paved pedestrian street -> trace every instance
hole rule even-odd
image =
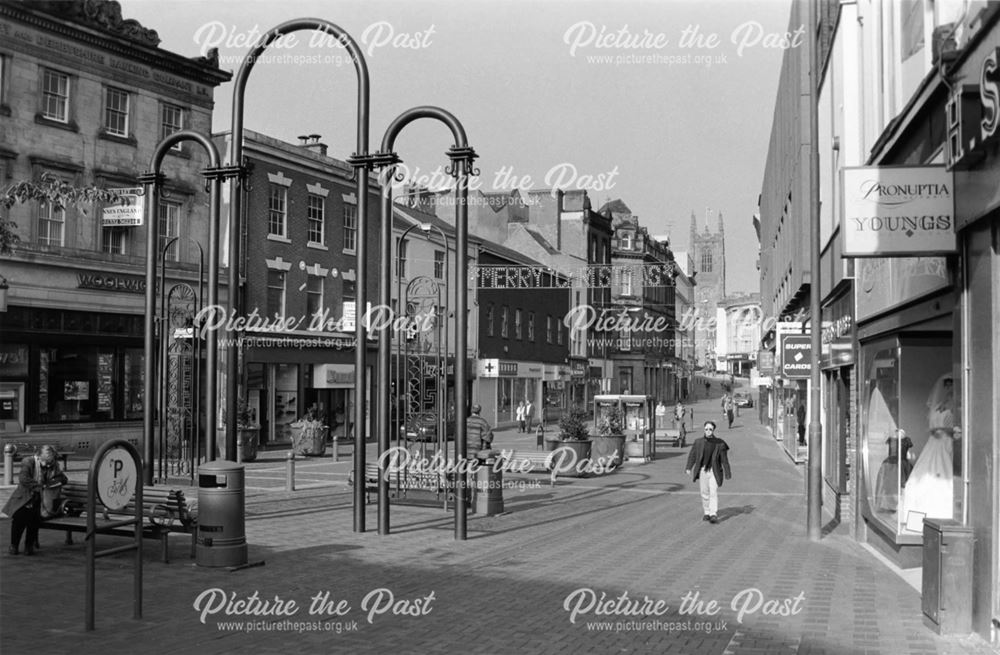
[[[981,639],[938,636],[922,625],[919,592],[847,537],[844,525],[830,530],[819,544],[805,539],[804,476],[758,423],[755,410],[743,411],[732,429],[719,431],[730,445],[734,477],[721,488],[718,525],[703,522],[697,488],[683,473],[688,450],[660,442],[656,462],[628,466],[608,476],[559,480],[551,487],[545,474],[506,476],[505,514],[491,517],[469,514],[468,541],[454,541],[453,515],[440,507],[392,505],[390,535],[377,535],[375,504],[367,506],[367,533],[353,533],[348,448],[336,464],[328,457],[296,461],[296,492],[286,492],[284,453],[267,453],[247,467],[246,530],[251,566],[234,571],[196,566],[188,557],[189,536],[171,537],[171,564],[162,564],[156,542],[144,543],[143,617],[132,619],[132,559],[126,554],[97,562],[96,631],[85,632],[84,545],[63,546],[61,533],[42,530],[39,555],[0,557],[2,653],[324,653],[615,653],[742,654],[995,653]],[[534,448],[535,436],[503,432],[496,445]],[[715,399],[695,405],[696,424],[718,413]],[[104,536],[101,547],[125,540]],[[4,520],[3,539],[9,537],[10,521]]]

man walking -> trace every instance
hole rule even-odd
[[[704,425],[704,436],[695,441],[689,455],[685,472],[690,475],[694,471],[693,481],[699,481],[703,511],[703,520],[714,524],[718,522],[718,488],[722,486],[724,479],[731,479],[731,472],[728,457],[729,444],[715,436],[716,423],[707,420]]]
[[[471,414],[467,417],[466,424],[466,456],[473,459],[480,450],[491,448],[493,437],[492,429],[489,423],[485,419],[480,416],[481,407],[478,403],[471,406]]]
[[[525,427],[525,431],[529,433],[531,432],[534,408],[534,406],[530,399],[527,399],[524,409]]]
[[[722,407],[724,415],[727,417],[728,423],[728,428],[731,429],[734,418],[735,404],[731,395],[727,393],[722,397]]]

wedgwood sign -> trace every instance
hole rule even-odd
[[[892,257],[952,253],[956,252],[956,239],[954,229],[953,175],[942,166],[901,166],[897,167],[853,167],[844,169],[844,217],[842,227],[844,238],[843,257]]]

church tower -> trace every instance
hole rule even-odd
[[[716,318],[716,308],[726,295],[725,286],[725,255],[723,214],[719,212],[717,218],[717,233],[711,233],[709,225],[711,210],[706,209],[704,230],[699,234],[694,211],[691,216],[689,252],[690,250],[696,273],[695,301],[697,308],[697,314],[703,326],[707,321]],[[715,330],[706,328],[696,330],[695,339],[695,350],[697,362],[710,370],[714,370],[715,348]]]

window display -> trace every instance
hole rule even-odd
[[[950,337],[915,337],[903,336],[881,340],[862,346],[866,381],[862,430],[870,516],[900,535],[921,533],[923,518],[952,518],[961,516],[961,496],[953,490],[961,484],[961,453],[954,441],[962,434],[957,424],[959,415],[952,367]]]

